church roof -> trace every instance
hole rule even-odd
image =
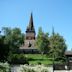
[[[26,31],[31,31],[35,32],[33,21],[33,16],[31,12],[31,14],[29,24],[27,27]]]
[[[72,55],[72,51],[67,51],[66,50],[65,55]]]

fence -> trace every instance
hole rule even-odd
[[[72,65],[60,64],[54,64],[53,67],[54,70],[72,70]]]

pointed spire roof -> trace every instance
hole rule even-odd
[[[55,33],[54,31],[54,27],[52,27],[52,33],[53,37]]]
[[[33,21],[33,16],[31,12],[31,14],[29,24],[27,27],[27,30],[25,31],[35,31]]]

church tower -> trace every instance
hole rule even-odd
[[[26,32],[26,40],[35,40],[35,31],[33,21],[33,17],[31,12],[31,14],[29,24],[27,27]]]
[[[31,12],[30,20],[28,25],[26,29],[25,39],[24,46],[23,48],[26,49],[31,49],[35,48],[35,33],[36,35],[34,26],[33,21],[33,16]]]

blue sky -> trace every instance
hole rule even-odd
[[[31,11],[33,14],[34,24],[36,31],[37,32],[38,32],[38,28],[41,26],[43,28],[44,32],[49,32],[51,35],[52,30],[52,26],[54,26],[55,32],[57,32],[65,38],[67,46],[68,46],[68,50],[70,50],[72,47],[72,31],[71,33],[72,29],[72,0],[0,0],[0,31],[2,27],[12,27],[10,28],[18,27],[23,31],[21,32],[25,33],[26,28],[29,22],[30,15]]]

